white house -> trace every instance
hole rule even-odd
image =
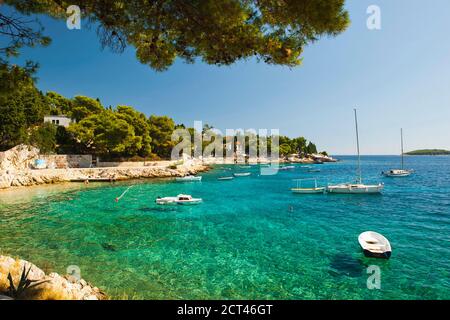
[[[73,122],[75,122],[76,121],[64,115],[50,115],[48,116],[44,116],[44,122],[48,122],[56,125],[66,127],[66,128]]]

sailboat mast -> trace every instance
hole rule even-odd
[[[358,176],[358,180],[359,184],[362,184],[361,164],[360,152],[359,141],[358,123],[357,116],[357,111],[355,107],[354,112],[355,118],[356,132],[357,144],[358,162],[358,173],[357,171]]]
[[[401,127],[401,168],[403,171],[404,167],[404,154],[403,137],[403,130]]]

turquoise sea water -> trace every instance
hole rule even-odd
[[[363,157],[363,172],[366,182],[385,182],[384,195],[294,195],[289,190],[294,178],[316,177],[322,182],[348,182],[355,176],[355,157],[339,157],[345,161],[332,164],[315,165],[322,171],[312,173],[298,165],[295,170],[282,172],[273,176],[259,176],[259,167],[241,169],[236,166],[219,166],[214,170],[204,174],[202,182],[180,183],[165,180],[153,181],[144,180],[114,184],[81,185],[42,187],[0,192],[0,252],[27,259],[49,271],[64,273],[68,265],[79,265],[83,278],[104,289],[113,296],[160,299],[450,299],[450,157],[406,157],[407,166],[415,169],[417,173],[407,178],[384,178],[379,175],[382,170],[398,167],[400,157],[390,156]],[[364,258],[357,241],[358,235],[367,229],[383,233],[391,242],[394,251],[390,260]],[[186,193],[205,199],[200,206],[160,207],[153,202],[157,196],[170,196]],[[381,290],[369,290],[366,286],[368,265],[378,265],[381,271]],[[237,178],[232,181],[217,181],[217,177],[236,171],[251,171],[253,176]],[[117,204],[114,200],[130,185],[134,185]]]

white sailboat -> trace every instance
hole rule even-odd
[[[403,129],[401,129],[401,169],[392,169],[388,171],[384,172],[382,172],[383,175],[387,177],[405,177],[410,176],[413,172],[413,170],[405,170],[404,167],[404,159],[403,140]]]
[[[331,193],[348,194],[379,194],[383,190],[384,184],[370,185],[363,184],[362,180],[361,163],[359,140],[358,124],[357,117],[357,112],[354,108],[355,121],[356,131],[357,144],[358,160],[358,175],[356,183],[347,183],[335,185],[329,185],[327,188],[327,192]]]

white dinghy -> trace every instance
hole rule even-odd
[[[163,205],[177,204],[182,205],[191,205],[198,204],[202,202],[202,198],[194,198],[190,195],[179,194],[178,196],[174,197],[164,197],[162,198],[158,197],[155,202],[158,204]]]
[[[202,176],[198,176],[188,175],[183,177],[178,177],[177,176],[176,181],[181,182],[185,182],[200,181],[202,180]]]
[[[326,188],[328,193],[349,194],[379,194],[383,190],[384,186],[383,184],[369,185],[363,184],[362,180],[361,163],[358,128],[357,113],[356,109],[354,109],[355,122],[356,130],[357,146],[358,160],[358,175],[356,183],[349,183],[334,185],[330,185]]]
[[[376,232],[371,231],[367,231],[360,234],[358,238],[358,241],[366,257],[371,257],[389,259],[391,255],[392,250],[389,241],[382,235]]]

